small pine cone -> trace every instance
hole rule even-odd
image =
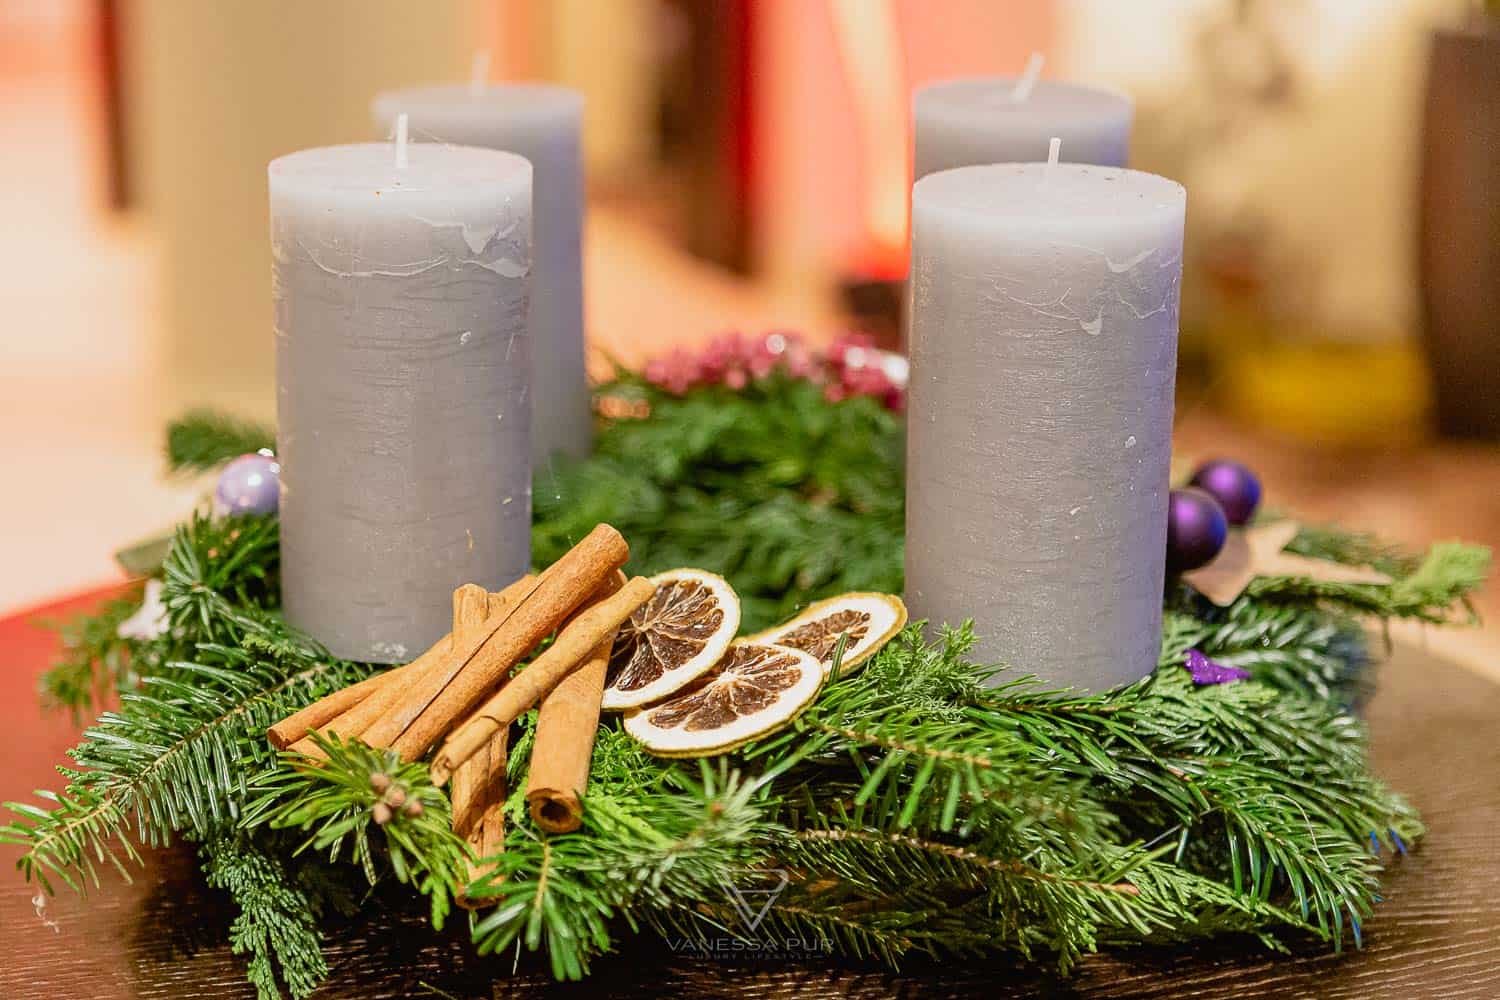
[[[389,775],[382,772],[375,772],[370,777],[370,784],[372,789],[378,794],[384,794],[391,785],[392,780]]]
[[[374,806],[372,810],[374,822],[378,825],[383,826],[390,822],[394,815],[392,808],[383,802],[377,802]]]
[[[403,813],[410,818],[415,818],[421,816],[424,810],[422,803],[419,800],[413,799],[406,803],[403,809]]]
[[[401,786],[397,785],[392,787],[385,793],[384,800],[393,809],[401,808],[406,803],[406,792]]]

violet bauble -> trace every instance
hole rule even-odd
[[[1171,490],[1169,500],[1166,563],[1169,571],[1179,573],[1198,568],[1212,561],[1222,549],[1227,539],[1228,523],[1224,510],[1213,496],[1202,490],[1194,488]]]
[[[1251,520],[1261,500],[1261,486],[1257,477],[1243,464],[1228,459],[1220,459],[1205,463],[1197,468],[1190,481],[1192,485],[1212,495],[1222,507],[1230,525],[1245,525]]]

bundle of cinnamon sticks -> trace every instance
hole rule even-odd
[[[418,761],[435,748],[430,771],[436,784],[451,783],[453,827],[467,840],[477,859],[492,859],[502,848],[509,725],[540,702],[528,780],[527,803],[536,824],[547,832],[566,832],[579,826],[609,657],[617,628],[655,592],[646,578],[626,579],[620,569],[630,554],[625,540],[613,527],[600,525],[540,575],[523,577],[496,594],[470,583],[454,591],[453,630],[414,661],[341,690],[277,723],[267,731],[271,745],[317,758],[324,756],[311,736],[315,731],[398,751],[403,761]],[[515,676],[512,670],[554,632],[553,643]],[[470,882],[485,873],[476,867]]]

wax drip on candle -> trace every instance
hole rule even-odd
[[[1049,166],[1054,166],[1058,164],[1059,160],[1061,141],[1061,137],[1051,137],[1049,144],[1049,150],[1047,162]]]
[[[396,120],[395,143],[395,164],[397,168],[403,169],[408,166],[409,120],[408,114],[400,113]]]
[[[1010,94],[1010,100],[1014,103],[1020,103],[1028,100],[1038,80],[1044,65],[1045,57],[1041,52],[1033,52],[1028,59],[1024,70]]]
[[[476,97],[482,94],[489,77],[491,62],[491,53],[487,48],[476,51],[472,59],[469,85],[471,95]]]

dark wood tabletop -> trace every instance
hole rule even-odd
[[[621,953],[596,962],[593,979],[581,984],[554,984],[535,957],[478,959],[460,929],[435,936],[416,914],[377,902],[356,918],[331,927],[328,949],[333,975],[319,997],[729,997],[733,998],[1019,996],[1158,998],[1298,997],[1315,998],[1500,998],[1500,685],[1411,646],[1398,646],[1380,670],[1380,690],[1368,707],[1376,770],[1420,807],[1431,829],[1427,841],[1389,873],[1381,906],[1365,927],[1365,947],[1339,955],[1305,942],[1292,942],[1292,955],[1274,955],[1244,940],[1218,940],[1192,947],[1134,950],[1086,960],[1070,978],[1009,962],[913,962],[899,972],[860,962],[677,958],[647,937],[628,942]],[[187,850],[156,851],[133,884],[110,883],[83,900],[66,895],[37,906],[35,889],[10,870],[16,850],[4,848],[0,861],[0,999],[253,997],[241,964],[224,942],[233,911],[222,895],[205,887]],[[24,796],[33,787],[55,784],[48,772],[72,734],[68,720],[41,715],[34,698],[35,677],[49,660],[54,644],[26,616],[0,623],[0,800]]]

